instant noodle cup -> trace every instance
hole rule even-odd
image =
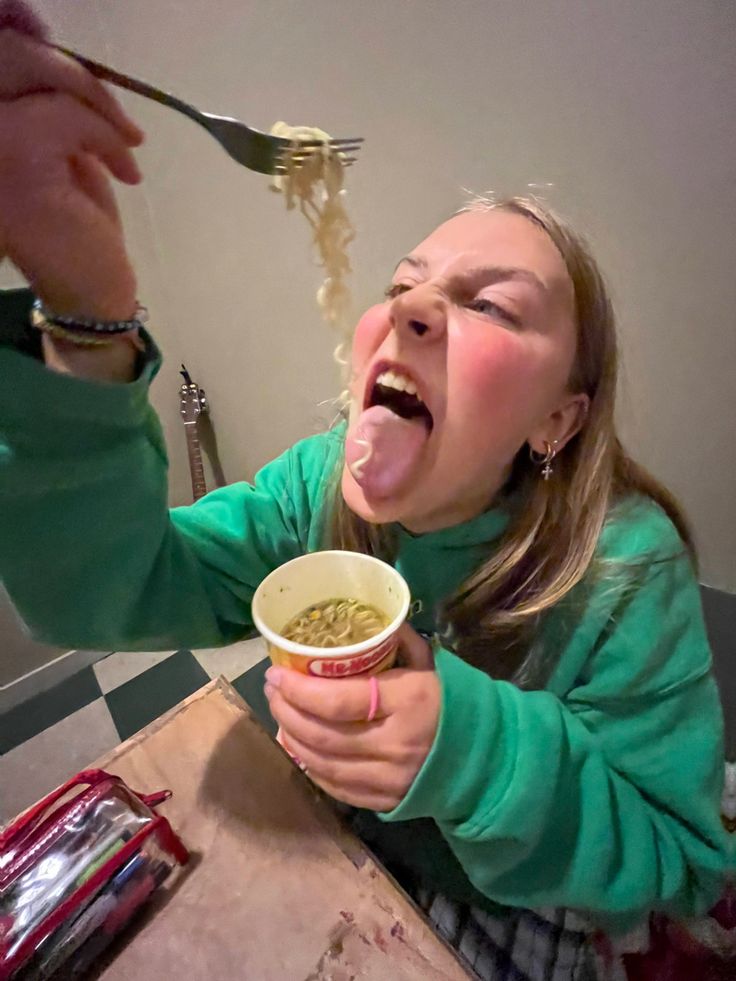
[[[406,618],[410,603],[409,588],[402,576],[391,566],[372,556],[348,551],[332,550],[307,554],[279,566],[261,582],[253,597],[252,612],[254,623],[266,642],[272,663],[311,675],[328,678],[376,674],[391,667],[395,661],[398,646],[397,631]],[[310,606],[334,598],[348,598],[371,604],[390,621],[382,631],[359,643],[341,647],[319,648],[287,640],[280,633],[292,618]]]

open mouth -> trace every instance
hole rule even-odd
[[[390,368],[379,373],[369,393],[366,408],[370,408],[374,406],[384,406],[402,418],[407,419],[420,419],[431,433],[434,424],[432,415],[424,402],[419,395],[415,382],[401,371]]]

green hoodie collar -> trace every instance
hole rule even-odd
[[[508,526],[510,516],[507,507],[496,506],[465,522],[456,525],[419,535],[412,533],[400,525],[396,525],[400,545],[413,549],[453,549],[490,543],[498,539]]]

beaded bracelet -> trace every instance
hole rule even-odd
[[[39,313],[45,322],[64,329],[86,333],[108,335],[122,334],[142,326],[148,320],[148,311],[144,306],[138,305],[134,316],[127,320],[101,321],[75,316],[58,315],[48,309],[40,298],[36,298],[32,308]]]
[[[98,322],[82,318],[73,318],[54,314],[46,308],[40,299],[36,299],[30,313],[30,321],[33,326],[57,340],[64,341],[80,347],[108,347],[114,345],[116,336],[131,343],[136,350],[141,351],[145,350],[145,346],[137,331],[147,317],[147,310],[140,305],[136,312],[136,317],[127,321]]]

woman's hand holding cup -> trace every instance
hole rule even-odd
[[[403,800],[432,748],[438,727],[441,703],[441,685],[435,670],[430,646],[407,623],[398,629],[400,662],[407,667],[391,669],[373,678],[360,677],[333,679],[313,677],[275,665],[266,672],[266,692],[272,714],[280,726],[280,741],[305,769],[311,779],[334,798],[348,804],[383,812],[392,810]],[[371,690],[375,684],[378,694],[377,700]]]
[[[379,811],[391,810],[403,799],[431,749],[439,722],[441,691],[430,645],[405,620],[410,608],[409,588],[397,569],[366,554],[338,550],[309,553],[284,564],[264,579],[254,595],[252,610],[255,623],[266,640],[273,664],[267,673],[266,693],[272,714],[280,727],[278,740],[313,781],[338,801]],[[293,616],[315,603],[339,597],[356,599],[381,611],[389,622],[382,632],[351,646],[318,648],[284,639],[281,631]]]

